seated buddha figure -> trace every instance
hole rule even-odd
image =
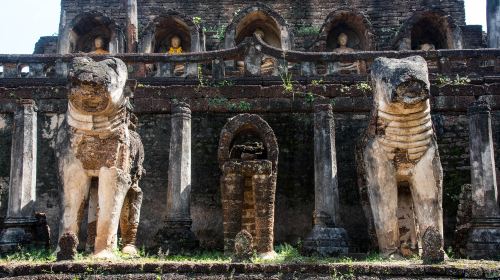
[[[168,51],[168,55],[176,55],[181,54],[183,53],[183,49],[181,44],[181,40],[179,36],[175,35],[171,38],[170,43],[170,47]],[[184,72],[185,66],[184,64],[175,64],[174,70],[174,74],[177,75],[181,74]]]
[[[96,37],[94,40],[94,51],[91,52],[91,54],[104,55],[109,54],[109,51],[105,49],[104,45],[104,41],[102,37]]]
[[[429,43],[424,43],[419,46],[419,50],[426,51],[431,51],[435,50],[435,46],[433,44]]]
[[[261,74],[272,74],[275,68],[275,60],[271,57],[264,55],[261,62]],[[270,44],[263,38],[265,38],[265,34],[263,30],[259,28],[257,28],[254,33],[254,34],[258,36],[268,44]],[[244,73],[244,68],[245,64],[244,61],[238,61],[237,64],[239,69],[241,73]]]
[[[360,71],[360,65],[359,61],[355,61],[357,62],[335,62],[333,66],[333,72],[349,72],[347,73],[354,72],[359,73]],[[339,47],[333,50],[333,52],[341,54],[347,53],[351,53],[355,51],[354,49],[347,47],[348,40],[348,36],[344,33],[341,33],[338,37],[338,41]]]
[[[275,65],[273,57],[265,56],[262,58],[261,67],[261,73],[264,74],[270,74],[274,71]],[[257,30],[256,28],[255,34],[264,40],[265,36],[265,34],[263,30],[258,28]],[[264,41],[267,43],[269,42]]]

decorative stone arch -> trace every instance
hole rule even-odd
[[[224,251],[228,253],[233,252],[235,236],[242,231],[246,231],[253,236],[255,250],[263,256],[273,254],[274,228],[274,215],[278,157],[278,145],[275,135],[268,123],[258,116],[250,114],[241,114],[228,120],[221,133],[219,144],[218,156],[220,167],[222,171],[221,184],[221,191],[223,208],[224,230]],[[260,140],[263,146],[248,144],[238,145],[237,139],[243,135],[252,135]]]
[[[292,35],[289,29],[288,25],[283,17],[269,7],[261,3],[256,4],[248,7],[238,13],[227,27],[225,33],[224,45],[225,49],[234,47],[246,37],[251,37],[257,28],[263,30],[265,34],[264,41],[272,46],[286,50],[290,50],[292,46]]]
[[[60,54],[63,54],[79,52],[92,52],[94,49],[94,40],[97,36],[103,38],[107,50],[112,54],[120,53],[124,51],[125,37],[122,30],[111,17],[96,11],[83,13],[77,16],[67,25],[60,28],[62,30],[58,45],[58,50]]]
[[[202,28],[194,23],[191,18],[188,17],[175,11],[170,10],[163,14],[158,16],[151,22],[145,28],[141,39],[139,48],[141,53],[163,53],[167,52],[170,46],[170,39],[174,36],[180,37],[182,46],[185,52],[199,52],[204,50],[203,41]]]
[[[428,10],[418,11],[411,15],[400,28],[393,42],[393,48],[400,50],[418,49],[421,44],[430,43],[434,45],[436,49],[462,49],[462,36],[460,27],[455,22],[449,14],[441,10],[433,9],[435,10]]]
[[[249,114],[241,114],[232,118],[227,122],[222,130],[219,143],[218,157],[221,168],[223,164],[231,159],[231,149],[234,143],[234,141],[240,134],[247,133],[253,133],[260,137],[264,145],[267,160],[271,161],[273,168],[273,172],[277,173],[278,157],[278,152],[279,154],[277,139],[272,129],[267,122],[257,115]]]
[[[374,49],[373,42],[374,33],[371,23],[365,15],[352,9],[340,9],[333,12],[328,15],[320,31],[320,40],[325,42],[325,49],[330,51],[338,47],[337,39],[341,33],[345,33],[349,37],[348,47],[357,50],[369,51]]]

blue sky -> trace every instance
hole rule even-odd
[[[0,0],[0,53],[11,53],[13,54],[32,53],[35,45],[39,37],[43,36],[52,35],[58,32],[59,17],[60,11],[60,0]],[[464,0],[466,5],[467,24],[479,24],[483,25],[486,30],[486,0]]]

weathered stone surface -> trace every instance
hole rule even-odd
[[[421,235],[429,227],[435,227],[443,236],[442,190],[443,174],[437,144],[430,115],[430,86],[426,61],[420,57],[410,57],[405,59],[397,59],[377,58],[372,66],[372,78],[374,91],[374,105],[371,121],[366,134],[359,147],[357,158],[361,196],[370,225],[375,224],[369,231],[376,239],[381,253],[388,256],[400,253],[400,237],[397,215],[398,201],[398,185],[405,183],[410,185],[416,217]]]
[[[232,256],[232,262],[238,263],[239,262],[246,262],[250,261],[254,253],[254,249],[253,238],[251,234],[246,230],[242,230],[235,236],[234,241],[234,252]]]
[[[330,104],[315,105],[314,127],[315,181],[315,197],[314,226],[311,232],[304,241],[302,248],[303,253],[308,254],[316,254],[322,256],[335,256],[348,253],[348,240],[347,233],[344,229],[340,227],[339,198],[337,172],[337,167],[335,137],[335,125],[332,112],[332,108]]]
[[[470,150],[471,172],[471,190],[472,212],[471,227],[469,234],[467,245],[467,256],[472,259],[500,259],[500,210],[499,201],[493,142],[490,107],[488,103],[484,101],[478,101],[473,103],[469,109],[470,127]]]
[[[155,238],[158,244],[153,250],[160,250],[168,254],[175,254],[196,249],[199,243],[195,235],[191,231],[191,226],[192,222],[190,209],[191,199],[191,112],[189,104],[180,102],[173,104],[171,120],[171,129],[169,161],[169,167],[167,197],[167,208],[165,225]]]
[[[242,230],[248,231],[254,238],[255,249],[260,255],[271,256],[274,252],[273,248],[274,236],[274,217],[278,154],[278,147],[276,138],[272,129],[263,119],[256,115],[242,114],[230,119],[223,128],[220,136],[218,154],[219,164],[223,173],[221,179],[221,190],[223,210],[224,232],[224,251],[228,254],[234,250],[234,238]],[[260,146],[264,147],[265,151],[257,148]]]
[[[148,262],[139,264],[131,263],[108,262],[104,263],[73,263],[63,262],[52,264],[31,264],[5,263],[0,266],[0,270],[3,277],[12,277],[7,279],[69,279],[80,278],[101,279],[160,279],[204,279],[208,280],[221,279],[240,279],[244,280],[277,279],[318,279],[331,280],[332,278],[373,280],[392,279],[470,279],[497,279],[500,271],[493,262],[479,262],[462,261],[456,264],[446,265],[428,265],[424,266],[416,264],[369,264],[365,263],[333,264],[279,264],[201,263],[158,263]],[[89,276],[89,271],[95,272]]]
[[[0,251],[5,252],[17,250],[19,246],[24,246],[39,240],[35,235],[37,230],[37,220],[35,216],[36,188],[37,152],[37,108],[34,100],[23,99],[18,102],[18,106],[14,116],[14,126],[12,142],[8,205],[6,218],[1,227],[0,236]]]
[[[57,261],[61,261],[74,260],[76,259],[78,242],[78,238],[75,233],[71,232],[67,232],[60,236],[58,244],[59,246],[59,252],[57,252]]]
[[[97,257],[106,258],[114,258],[113,250],[116,245],[118,226],[121,218],[121,234],[126,242],[123,251],[132,254],[137,253],[134,246],[139,219],[139,214],[142,196],[138,183],[143,173],[144,152],[140,137],[133,129],[136,125],[127,107],[131,89],[126,88],[127,74],[126,64],[117,59],[108,59],[97,63],[89,58],[76,58],[73,63],[71,78],[71,88],[65,122],[58,131],[56,152],[59,163],[59,169],[62,186],[62,209],[64,209],[59,235],[69,232],[78,233],[81,222],[83,207],[89,196],[98,195],[89,199],[97,204],[92,206],[99,210],[96,219],[88,218],[97,221],[94,252]],[[90,192],[91,178],[99,178],[97,192]]]
[[[429,226],[423,235],[422,240],[422,246],[423,250],[422,257],[424,264],[435,264],[443,262],[445,258],[445,254],[443,249],[443,238],[441,234],[437,229],[432,226]]]
[[[457,218],[455,233],[454,248],[455,252],[459,257],[463,258],[467,258],[467,242],[471,226],[472,216],[472,187],[469,183],[462,186],[459,199],[459,202],[456,220]]]
[[[488,40],[488,48],[500,48],[500,3],[495,0],[487,0],[487,18]]]

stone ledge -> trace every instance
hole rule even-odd
[[[475,262],[465,261],[460,263],[441,265],[420,265],[416,263],[362,263],[312,264],[240,264],[218,263],[86,263],[73,263],[67,262],[39,264],[0,264],[0,277],[16,279],[75,279],[75,276],[94,279],[157,279],[161,274],[163,279],[303,279],[334,279],[338,275],[343,275],[344,279],[452,279],[456,278],[467,279],[500,279],[500,262]]]

